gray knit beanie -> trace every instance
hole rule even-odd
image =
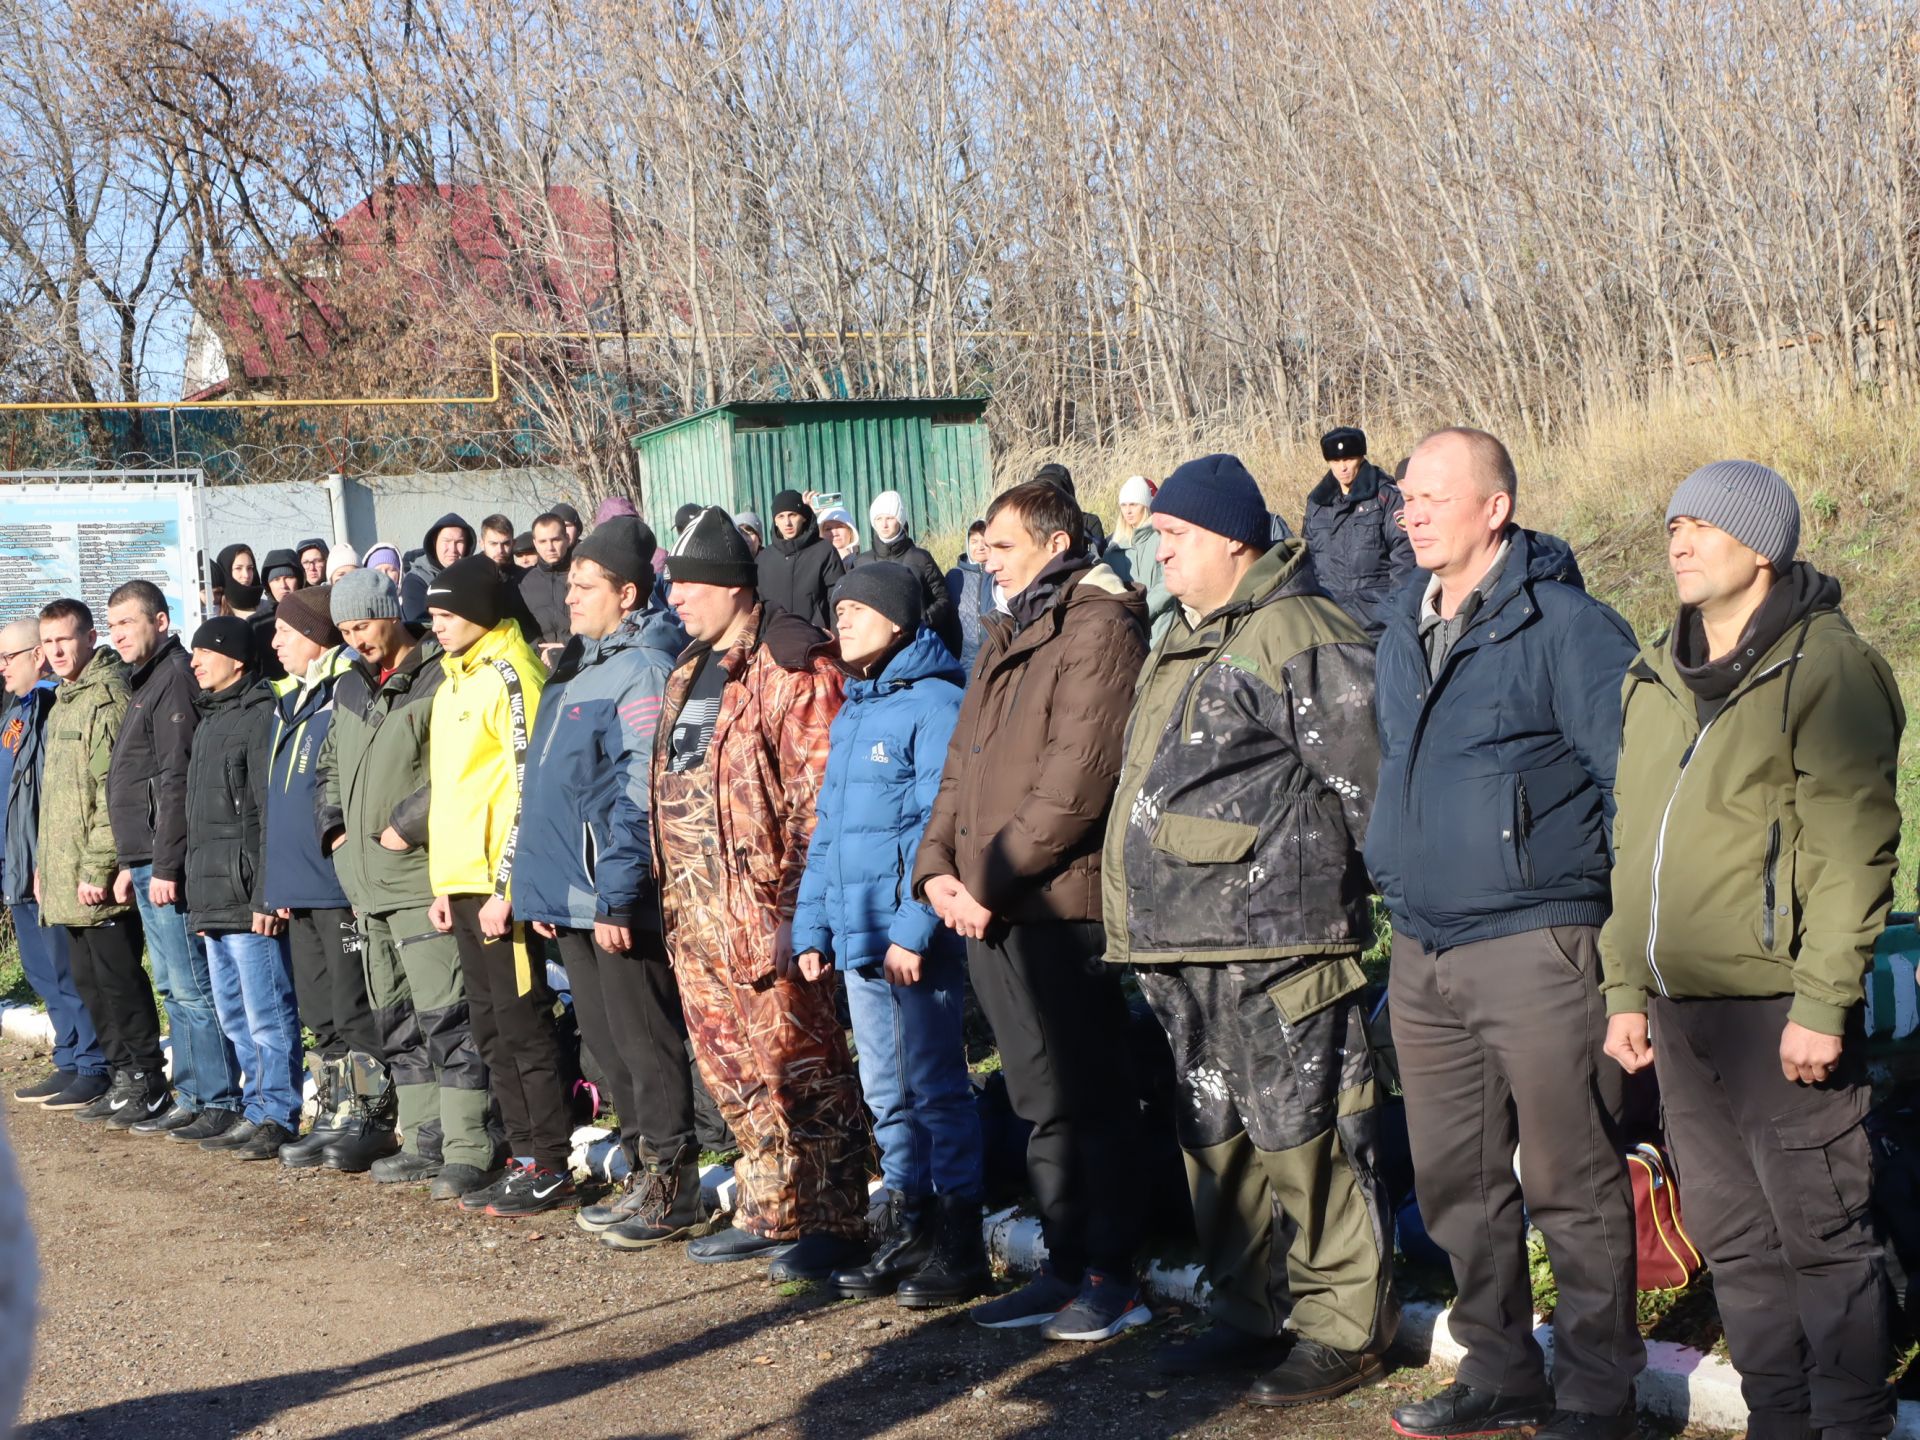
[[[376,569],[359,569],[344,573],[331,585],[330,614],[335,625],[365,620],[401,618],[401,608],[397,589],[392,580],[384,571]]]
[[[1799,545],[1800,509],[1792,489],[1779,474],[1767,466],[1748,460],[1726,460],[1702,466],[1680,484],[1666,510],[1667,524],[1683,516],[1715,526],[1767,559],[1777,573],[1792,562]]]

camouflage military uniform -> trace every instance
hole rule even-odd
[[[814,652],[826,637],[785,612],[760,611],[731,650],[706,662],[725,666],[727,681],[703,760],[679,774],[670,768],[671,735],[707,649],[690,654],[669,678],[653,765],[653,818],[663,926],[700,1072],[741,1147],[736,1227],[782,1241],[813,1232],[856,1238],[864,1233],[866,1124],[849,1049],[837,1015],[836,982],[810,984],[777,976],[774,957],[778,934],[792,919],[828,751],[828,730],[842,699],[842,673]]]

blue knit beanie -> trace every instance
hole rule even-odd
[[[1271,523],[1265,501],[1253,477],[1235,455],[1215,454],[1184,462],[1165,480],[1153,502],[1154,515],[1179,519],[1263,551],[1269,548]]]

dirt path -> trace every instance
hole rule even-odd
[[[1423,1371],[1405,1371],[1365,1394],[1286,1416],[1241,1406],[1235,1386],[1186,1384],[1163,1390],[1145,1368],[1150,1351],[1192,1317],[1176,1317],[1102,1348],[1056,1348],[1028,1335],[983,1333],[954,1312],[915,1318],[889,1304],[837,1304],[816,1294],[781,1297],[764,1281],[765,1266],[698,1267],[675,1250],[625,1257],[596,1245],[563,1216],[516,1222],[466,1218],[426,1202],[423,1189],[394,1190],[351,1177],[237,1162],[160,1140],[137,1140],[7,1101],[8,1122],[28,1188],[43,1264],[40,1346],[19,1434],[31,1440],[179,1437],[373,1437],[531,1434],[594,1437],[1100,1436],[1384,1436],[1389,1406],[1433,1382]],[[0,1084],[9,1092],[45,1065],[12,1043],[0,1047]]]

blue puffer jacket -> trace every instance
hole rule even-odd
[[[1376,707],[1381,739],[1379,789],[1366,842],[1365,861],[1398,929],[1433,951],[1556,925],[1598,925],[1608,916],[1612,790],[1621,724],[1620,695],[1625,670],[1638,649],[1631,629],[1617,613],[1585,593],[1571,549],[1555,537],[1517,529],[1493,588],[1448,657],[1438,682],[1432,682],[1417,617],[1430,576],[1417,570],[1394,592],[1376,655]]]
[[[809,850],[793,924],[793,954],[817,950],[844,970],[878,966],[891,943],[923,955],[933,945],[941,925],[929,906],[912,896],[911,882],[919,841],[930,817],[960,706],[965,677],[957,661],[931,629],[924,629],[890,660],[879,677],[848,682],[843,706],[832,723],[827,768],[817,803],[818,823]]]
[[[674,614],[651,600],[604,640],[572,638],[563,651],[541,697],[527,759],[513,874],[513,903],[517,919],[587,930],[598,920],[653,931],[661,926],[651,856],[649,767],[666,681],[688,639]]]
[[[338,879],[332,857],[321,850],[318,808],[324,797],[317,787],[319,757],[333,718],[333,695],[339,677],[351,668],[352,656],[342,647],[323,656],[307,680],[290,677],[272,682],[276,711],[272,728],[264,839],[265,860],[264,903],[275,909],[348,909],[351,904]]]

